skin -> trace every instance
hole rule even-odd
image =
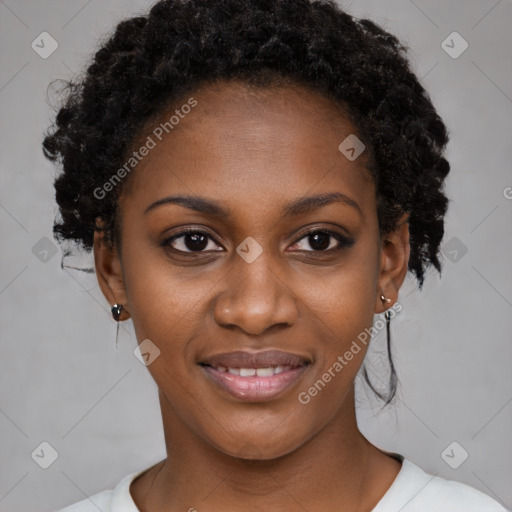
[[[147,367],[158,387],[168,457],[142,474],[130,487],[135,503],[142,512],[189,510],[205,511],[311,511],[330,510],[369,511],[377,504],[397,475],[402,464],[370,443],[357,428],[354,400],[354,380],[366,354],[366,346],[305,406],[298,401],[298,394],[312,386],[363,331],[373,325],[373,316],[393,306],[405,277],[410,252],[408,227],[405,214],[394,232],[379,237],[375,190],[365,166],[365,154],[350,162],[337,148],[348,135],[357,133],[341,110],[328,98],[302,87],[290,85],[265,90],[237,81],[203,85],[192,95],[199,103],[137,166],[120,196],[121,252],[109,249],[99,232],[95,232],[94,251],[98,282],[109,304],[122,303],[125,309],[120,320],[132,319],[138,342],[149,339],[160,349],[160,355]],[[257,351],[276,348],[306,357],[313,362],[295,385],[277,397],[263,402],[241,402],[209,382],[198,362],[209,355],[237,350]],[[222,219],[175,204],[162,205],[144,214],[144,210],[155,201],[174,194],[195,195],[211,199],[230,209],[229,217]],[[300,197],[339,192],[356,201],[360,210],[338,201],[292,217],[283,217],[284,205]],[[303,233],[306,228],[329,229],[355,240],[354,245],[327,252]],[[209,235],[199,254],[186,235],[166,247],[158,244],[187,226],[205,231]],[[264,252],[249,264],[235,250],[248,237],[255,239]],[[164,121],[186,100],[161,114]],[[336,239],[331,236],[328,248],[340,247]],[[380,301],[381,293],[392,300],[388,305]],[[141,136],[143,141],[159,121]]]

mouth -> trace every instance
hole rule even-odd
[[[296,383],[311,364],[311,360],[295,354],[274,350],[254,353],[240,351],[215,355],[199,363],[205,374],[211,382],[234,397],[243,401],[260,402],[275,398]]]

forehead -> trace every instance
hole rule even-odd
[[[271,204],[282,198],[283,203],[309,192],[329,192],[335,188],[364,202],[374,196],[373,184],[365,166],[366,154],[351,162],[338,147],[347,137],[356,135],[356,131],[341,105],[311,89],[293,84],[286,84],[270,88],[254,86],[242,81],[219,82],[201,86],[168,107],[157,118],[148,123],[132,149],[136,149],[151,138],[155,145],[138,164],[130,177],[129,194],[134,201],[134,190],[141,204],[159,199],[165,194],[182,193],[222,198],[241,205],[257,196]],[[182,108],[193,103],[193,108]]]

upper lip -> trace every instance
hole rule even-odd
[[[216,354],[202,360],[200,364],[216,367],[220,366],[232,368],[263,368],[275,366],[285,366],[298,367],[309,363],[310,361],[304,357],[291,353],[278,350],[268,350],[262,352],[252,353],[244,351],[238,351]]]

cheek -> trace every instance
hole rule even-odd
[[[333,340],[333,344],[342,347],[373,322],[376,280],[377,279],[376,264],[374,260],[355,254],[342,265],[323,274],[311,275],[294,292],[311,316],[322,321],[328,333]]]
[[[304,286],[300,293],[310,321],[316,323],[317,343],[316,355],[318,364],[317,370],[309,382],[315,389],[305,390],[309,396],[323,395],[318,402],[329,402],[341,404],[342,396],[346,393],[362,364],[371,338],[371,329],[374,319],[374,308],[376,276],[374,261],[355,254],[344,267],[330,274],[329,279],[316,281],[314,286]]]
[[[169,261],[163,247],[159,247],[157,240],[151,240],[149,234],[144,234],[143,226],[135,226],[123,234],[123,276],[129,304],[134,317],[140,320],[148,316],[153,319],[157,314],[163,318],[179,316],[182,310],[187,310],[187,300],[192,301],[194,297],[186,298],[194,293],[193,287],[187,285],[187,279],[190,275],[185,268],[180,268]],[[142,231],[140,237],[136,234],[138,230]]]
[[[204,317],[204,313],[201,309],[202,300],[207,289],[204,284],[190,278],[190,273],[172,266],[164,257],[151,255],[157,251],[151,250],[144,254],[139,250],[128,246],[126,252],[127,256],[123,262],[124,280],[129,309],[138,341],[149,339],[157,345],[170,366],[175,367],[177,361],[183,360],[183,351]],[[180,358],[170,357],[180,353]]]
[[[347,397],[352,392],[354,380],[363,363],[371,338],[371,328],[373,321],[373,314],[363,293],[347,302],[340,302],[344,307],[332,308],[334,312],[329,324],[329,329],[324,337],[320,338],[320,343],[316,352],[316,362],[314,366],[314,370],[298,391],[296,398],[304,414],[309,416],[313,422],[311,428],[316,429],[327,423],[335,416],[343,412]]]

